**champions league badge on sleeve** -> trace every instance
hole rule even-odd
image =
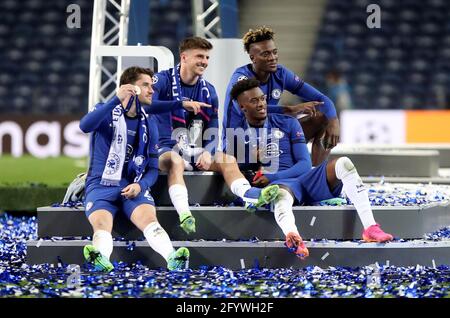
[[[154,75],[152,78],[153,84],[156,84],[157,83],[159,79],[157,75]]]
[[[134,162],[136,165],[136,166],[140,167],[143,163],[144,162],[144,158],[141,154],[140,156],[138,156],[134,158]]]
[[[279,89],[274,89],[271,94],[272,98],[276,99],[280,99],[281,95],[281,90]]]
[[[244,75],[243,75],[239,77],[238,80],[239,81],[248,79],[248,77]]]

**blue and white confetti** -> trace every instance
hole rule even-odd
[[[15,217],[5,214],[0,216],[0,297],[84,297],[89,298],[144,297],[163,298],[196,297],[225,297],[229,298],[246,297],[307,297],[330,298],[339,297],[382,298],[386,297],[437,298],[450,296],[450,267],[442,265],[436,268],[419,266],[411,267],[379,266],[375,269],[369,266],[353,268],[342,267],[291,269],[284,268],[270,269],[244,269],[236,271],[221,267],[202,267],[196,270],[188,269],[170,272],[166,270],[154,270],[140,264],[115,263],[115,271],[106,274],[94,272],[87,266],[80,266],[79,284],[68,284],[72,272],[64,265],[59,266],[44,264],[30,266],[24,263],[26,251],[25,241],[29,239],[36,239],[37,222],[35,217]],[[431,240],[450,239],[449,227],[430,235]],[[135,247],[130,243],[130,250]]]

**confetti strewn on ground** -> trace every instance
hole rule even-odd
[[[251,269],[234,271],[221,267],[209,267],[170,272],[165,269],[150,269],[140,264],[116,263],[114,271],[108,274],[97,273],[84,264],[81,268],[69,268],[65,265],[58,266],[46,264],[29,266],[25,264],[26,240],[37,239],[37,222],[35,217],[14,217],[4,213],[0,218],[0,297],[170,297],[316,297],[320,298],[341,297],[450,297],[450,271],[449,264],[436,267],[397,267],[393,266],[345,268],[330,268],[308,267],[301,269]],[[371,203],[375,206],[407,206],[448,203],[450,198],[450,187],[427,185],[393,185],[381,183],[368,186]],[[423,235],[425,239],[435,241],[450,239],[450,226],[437,231]]]

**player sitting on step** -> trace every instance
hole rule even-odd
[[[286,245],[294,250],[297,255],[304,257],[308,255],[308,251],[303,243],[296,226],[292,208],[295,197],[299,204],[306,204],[337,197],[343,190],[354,205],[364,228],[362,236],[365,242],[385,242],[393,239],[392,235],[385,233],[375,221],[371,209],[367,191],[351,160],[345,157],[324,162],[313,169],[301,126],[296,119],[285,115],[277,114],[267,114],[266,97],[259,86],[259,81],[255,79],[245,79],[236,83],[231,90],[231,97],[237,101],[245,116],[242,121],[240,127],[245,129],[250,137],[249,142],[244,141],[246,160],[251,157],[252,149],[252,140],[256,142],[256,158],[261,169],[253,184],[257,186],[266,186],[270,184],[280,185],[280,196],[275,200],[274,209],[275,218],[286,237]],[[227,131],[227,147],[232,144],[228,137],[233,135]],[[234,138],[235,146],[233,150],[237,150],[236,144],[243,138]]]
[[[150,246],[165,259],[169,270],[184,269],[189,256],[189,250],[183,246],[175,251],[168,235],[158,222],[155,209],[155,205],[150,188],[158,178],[158,132],[156,124],[141,107],[140,103],[151,104],[153,94],[152,83],[153,72],[149,69],[130,67],[123,72],[120,79],[120,86],[115,97],[106,103],[97,104],[94,109],[83,117],[80,122],[80,129],[86,133],[92,133],[90,143],[90,165],[86,180],[85,214],[93,228],[93,244],[84,246],[84,255],[87,261],[94,264],[96,269],[109,272],[114,268],[109,259],[113,249],[113,240],[111,234],[114,216],[120,209],[142,231]]]

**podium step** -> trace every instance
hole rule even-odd
[[[334,149],[330,155],[330,159],[346,156],[352,160],[361,176],[374,176],[397,177],[438,177],[440,160],[438,151],[434,150],[402,150],[394,149],[390,150],[382,149]]]
[[[220,207],[204,206],[202,207],[192,207],[192,212],[196,219],[197,229],[196,233],[188,236],[179,226],[178,215],[172,207],[158,207],[157,214],[159,222],[169,234],[172,240],[191,240],[195,239],[216,240],[226,239],[230,240],[251,239],[255,237],[261,240],[270,240],[285,239],[274,219],[273,213],[266,210],[252,214],[239,207]],[[403,239],[417,239],[422,238],[424,234],[435,231],[450,224],[450,206],[433,203],[416,207],[410,206],[372,206],[375,218],[382,226],[385,231]],[[300,206],[293,209],[299,231],[304,239],[340,239],[349,240],[361,238],[362,226],[356,211],[352,206]],[[84,208],[79,209],[62,207],[42,207],[37,209],[38,227],[38,238],[55,237],[88,237],[92,235],[92,230],[84,213]],[[117,213],[113,230],[113,237],[129,240],[137,240],[143,238],[143,234],[121,213]]]
[[[410,150],[430,151],[430,150],[439,152],[439,166],[442,168],[450,168],[450,143],[423,143],[411,144],[407,144],[339,144],[334,148],[331,153],[337,152],[342,155],[349,153],[353,151],[364,151],[368,152],[379,151],[406,151],[404,150],[412,151]]]
[[[268,242],[262,241],[252,242],[196,241],[173,241],[175,248],[182,246],[189,248],[191,256],[189,262],[189,268],[198,268],[202,266],[221,266],[233,269],[260,267],[265,268],[284,268],[288,267],[301,268],[308,266],[318,266],[323,268],[330,266],[347,266],[351,267],[364,266],[375,263],[399,266],[414,266],[419,265],[431,267],[450,263],[450,241],[431,241],[417,240],[404,242],[393,242],[385,244],[371,243],[329,241],[323,242],[305,242],[310,252],[310,256],[306,260],[302,261],[293,254],[288,252],[282,241]],[[82,253],[83,246],[92,242],[88,240],[65,240],[59,241],[39,240],[27,242],[27,256],[26,261],[28,265],[47,263],[83,264],[84,260]],[[165,267],[165,262],[160,255],[153,251],[148,245],[146,241],[135,241],[127,242],[115,241],[111,260],[132,263],[139,261],[151,268]]]

